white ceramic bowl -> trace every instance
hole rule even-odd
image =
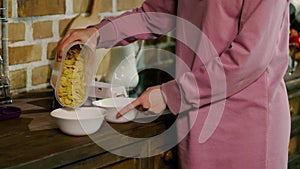
[[[105,110],[102,109],[97,107],[82,107],[74,109],[68,108],[61,108],[53,110],[50,114],[54,119],[55,119],[56,123],[61,131],[69,135],[80,136],[92,134],[96,132],[101,126],[104,118],[104,114]]]
[[[114,123],[123,123],[128,122],[134,120],[137,114],[137,109],[133,109],[127,112],[126,114],[119,118],[116,118],[116,116],[119,110],[129,104],[136,99],[134,98],[128,98],[118,97],[116,98],[107,98],[100,100],[95,101],[94,100],[93,105],[101,107],[107,111],[105,115],[105,117],[106,121]]]

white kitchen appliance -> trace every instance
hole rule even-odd
[[[299,22],[300,22],[300,0],[291,0],[290,3],[290,13],[294,14],[295,15],[295,19]]]

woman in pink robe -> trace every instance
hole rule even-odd
[[[168,82],[156,87],[160,90],[166,104],[172,113],[176,115],[188,112],[197,112],[197,116],[187,113],[188,118],[183,117],[178,121],[178,135],[189,122],[194,123],[178,145],[178,151],[180,162],[180,167],[184,169],[282,169],[287,168],[288,149],[290,127],[290,120],[287,94],[283,78],[287,68],[288,60],[289,0],[235,0],[231,1],[215,0],[146,0],[141,7],[125,13],[117,17],[106,18],[97,25],[92,26],[87,29],[70,31],[60,42],[61,48],[72,41],[78,40],[87,41],[90,35],[96,32],[98,36],[97,47],[109,47],[128,44],[140,39],[156,38],[176,28],[177,36],[180,40],[185,39],[193,39],[193,35],[180,21],[152,13],[163,13],[183,19],[200,30],[211,42],[216,55],[204,56],[197,53],[198,46],[190,48],[184,41],[177,41],[176,50],[177,57],[183,62],[177,63],[175,80]],[[209,124],[205,122],[213,105],[222,102],[219,114],[219,121],[212,122],[214,126],[210,128]],[[212,95],[212,79],[219,77],[218,73],[223,73],[226,85],[224,89]],[[218,71],[214,74],[208,71],[210,62],[214,65],[221,65],[223,71]],[[184,64],[191,71],[182,71],[180,66]],[[126,17],[135,15],[134,19],[125,19]],[[194,40],[199,38],[195,35]],[[202,134],[203,138],[198,138]],[[215,66],[211,68],[212,72]],[[204,130],[205,126],[209,128]]]

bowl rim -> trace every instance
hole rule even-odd
[[[96,107],[81,107],[76,109],[66,108],[59,108],[54,110],[50,112],[50,114],[53,118],[65,120],[85,120],[102,119],[104,119],[106,111],[103,109]],[[80,110],[81,109],[93,109],[96,111],[92,113],[94,114],[96,115],[91,116],[83,116],[84,114],[88,115],[91,114],[91,112],[84,112],[80,111],[76,112],[76,110]],[[71,113],[73,114],[70,114]]]
[[[99,100],[93,101],[92,104],[97,107],[108,108],[123,108],[123,107],[137,99],[137,98],[121,97],[118,97],[114,98],[106,98]],[[126,100],[127,102],[121,105],[116,105],[116,101],[120,101],[121,100]]]

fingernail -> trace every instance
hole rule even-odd
[[[123,115],[121,113],[117,113],[116,117],[117,119],[121,117]]]

